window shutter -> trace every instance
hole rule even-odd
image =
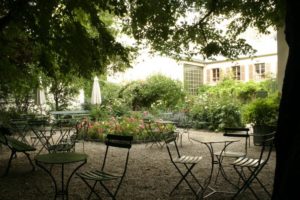
[[[253,64],[250,64],[249,67],[249,80],[253,80],[254,79],[253,74],[253,69],[254,71],[253,67]]]
[[[211,69],[207,69],[206,72],[206,80],[207,84],[209,84],[211,80]]]
[[[241,72],[240,77],[241,81],[245,81],[245,67],[246,66],[242,65],[240,67],[240,74]]]

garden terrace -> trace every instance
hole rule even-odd
[[[184,182],[175,193],[169,198],[169,193],[180,178],[180,176],[170,161],[166,148],[150,147],[143,144],[133,144],[130,155],[127,174],[116,198],[122,200],[135,199],[146,200],[169,199],[196,199]],[[0,182],[0,200],[7,200],[15,199],[30,200],[35,199],[44,200],[53,199],[54,195],[54,189],[49,177],[44,171],[37,167],[35,171],[31,172],[31,167],[23,155],[19,155],[13,161],[10,173],[5,177],[1,177]],[[189,141],[184,134],[182,147],[179,147],[182,152],[192,155],[199,155],[203,156],[203,161],[196,167],[193,170],[202,183],[209,173],[210,167],[210,157],[207,148],[203,145]],[[82,167],[80,171],[88,170],[100,166],[105,152],[105,145],[101,142],[90,142],[88,140],[85,144],[85,152],[88,156],[87,164]],[[69,200],[75,200],[86,199],[88,195],[88,191],[86,185],[78,178],[75,176],[71,179],[69,190],[70,196]],[[270,191],[272,190],[275,164],[275,151],[274,151],[268,164],[260,174],[262,180]],[[222,133],[194,130],[190,130],[190,137],[198,138],[203,137],[212,139],[222,137]],[[3,173],[9,156],[9,151],[3,146],[0,150],[1,155],[0,160],[0,173]],[[216,193],[207,199],[218,200],[231,199],[232,194]],[[220,176],[217,183],[220,188],[227,190],[233,189]],[[253,187],[258,193],[263,200],[268,198],[258,184],[254,183]],[[260,147],[254,146],[251,139],[251,145],[248,150],[250,155],[258,153]],[[230,179],[237,180],[237,176],[233,169],[226,167]],[[250,200],[255,199],[248,189],[240,198]],[[234,143],[232,148],[244,148],[244,144]],[[76,152],[82,152],[82,148],[79,143],[76,147]],[[73,166],[66,166],[66,173],[70,172]],[[114,159],[118,161],[118,152],[114,152]],[[53,173],[59,173],[59,169],[53,167]],[[103,199],[111,199],[100,192],[103,196]]]

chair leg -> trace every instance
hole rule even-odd
[[[93,186],[90,185],[87,180],[86,180],[80,176],[79,176],[88,187],[89,187],[90,191],[90,192],[87,199],[89,200],[91,197],[93,193],[100,199],[103,199],[96,193],[95,188],[95,187],[97,183],[97,181],[94,182]]]
[[[264,190],[271,199],[272,194],[271,196],[271,194],[266,188],[264,185],[257,176],[257,175],[254,177]],[[250,169],[248,170],[252,172],[252,170]]]
[[[124,176],[122,177],[121,178],[121,179],[114,194],[114,196],[115,198],[117,194],[123,180]]]
[[[113,200],[115,200],[115,198],[116,192],[114,195],[100,180],[99,182],[101,185],[111,197]]]
[[[195,179],[197,183],[200,187],[201,188],[203,189],[202,185],[200,183],[196,178],[191,171],[195,165],[196,164],[192,164],[189,168],[185,163],[185,165],[187,169],[187,171],[183,174],[179,168],[178,168],[176,164],[174,164],[176,168],[181,175],[182,177],[170,193],[171,196],[172,194],[178,187],[182,182],[183,181],[185,181],[194,194],[197,198],[197,199],[199,198],[198,195],[197,191],[195,191],[193,187],[191,185],[186,178],[188,174],[191,174],[194,179]]]
[[[196,182],[200,187],[203,191],[203,187],[199,181],[196,177],[192,172],[193,171],[189,170],[188,166],[185,164],[184,164],[186,168],[186,169],[190,171],[190,174]]]
[[[6,169],[3,175],[4,176],[6,176],[8,174],[11,164],[13,158],[16,154],[16,152],[15,151],[11,151],[11,153]]]
[[[239,171],[235,165],[234,167],[235,171],[238,173],[239,177],[243,180],[243,184],[235,194],[232,198],[233,199],[234,199],[244,191],[248,188],[249,188],[252,193],[255,197],[256,199],[260,199],[259,198],[252,188],[250,187],[252,186],[250,186],[252,182],[255,178],[255,171],[254,173],[250,173],[252,174],[246,179],[247,178],[243,176],[242,172]]]
[[[23,152],[27,157],[32,167],[32,171],[36,170],[35,169],[35,167],[30,157],[29,153],[25,152]]]

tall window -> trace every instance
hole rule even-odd
[[[216,68],[212,69],[212,78],[213,82],[216,82],[220,80],[220,69],[219,68]]]
[[[189,94],[196,95],[200,86],[203,85],[203,69],[202,67],[193,65],[185,64],[184,67],[184,87],[185,89]]]
[[[237,80],[241,80],[241,70],[240,66],[234,66],[233,65],[232,70],[233,79]]]
[[[255,67],[255,76],[256,80],[264,79],[266,75],[265,63],[258,63],[254,65]]]

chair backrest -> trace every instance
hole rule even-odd
[[[248,138],[250,137],[249,134],[249,128],[238,128],[240,127],[236,128],[226,127],[224,129],[224,134],[223,134],[224,136],[233,137],[241,137],[245,138],[245,154],[247,154],[248,144]]]
[[[129,136],[119,135],[108,134],[105,139],[106,149],[104,158],[101,170],[104,170],[107,159],[108,152],[111,146],[112,147],[124,149],[127,149],[127,152],[125,160],[125,164],[123,174],[124,175],[127,169],[127,167],[129,156],[129,152],[131,148],[132,144],[133,136]]]
[[[268,161],[270,157],[274,146],[275,138],[275,132],[272,132],[268,134],[263,134],[258,136],[261,137],[262,141],[262,144],[260,154],[258,160],[259,160],[258,163],[262,164],[262,166],[266,164]]]
[[[11,129],[12,127],[12,131],[15,132],[25,131],[28,127],[28,123],[27,119],[23,118],[17,118],[15,119],[11,119],[9,123],[10,127]]]
[[[176,135],[174,134],[168,134],[168,137],[165,138],[165,142],[169,156],[170,156],[171,161],[173,161],[173,157],[179,157],[181,156],[177,145],[176,139]],[[174,145],[176,151],[175,153],[170,149],[172,148],[171,145]]]

